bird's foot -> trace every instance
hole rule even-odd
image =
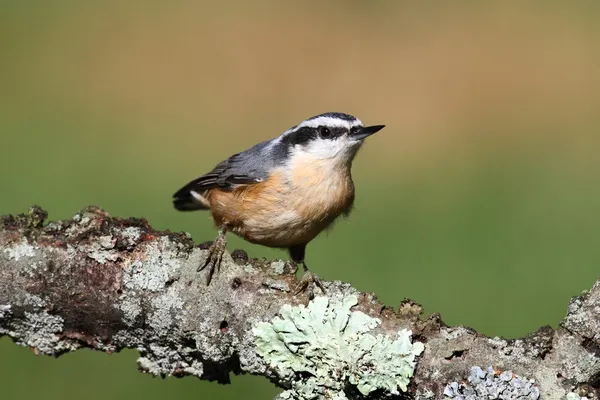
[[[326,291],[321,281],[316,274],[312,273],[310,270],[306,270],[303,276],[299,282],[296,287],[296,295],[302,292],[306,291],[309,299],[314,299],[314,286],[318,286],[325,295]]]
[[[226,240],[225,233],[221,232],[211,246],[209,247],[207,256],[197,269],[197,271],[201,271],[208,267],[210,268],[208,272],[207,279],[207,285],[209,285],[214,274],[215,270],[220,271],[220,267],[222,259],[226,246]]]

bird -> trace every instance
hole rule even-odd
[[[364,126],[360,119],[348,114],[339,112],[326,112],[309,118],[285,131],[277,137],[261,142],[246,150],[235,154],[218,164],[209,172],[189,182],[173,195],[174,209],[181,211],[209,210],[219,234],[208,249],[207,257],[200,264],[198,271],[209,268],[206,282],[209,286],[215,270],[220,270],[221,261],[227,244],[226,233],[231,232],[251,243],[273,248],[287,249],[291,259],[296,265],[302,264],[304,274],[297,286],[297,294],[308,289],[311,298],[315,284],[325,293],[325,289],[319,278],[308,267],[305,260],[306,246],[321,233],[331,227],[339,216],[349,217],[355,198],[355,187],[351,173],[352,162],[366,138],[381,130],[385,125]]]

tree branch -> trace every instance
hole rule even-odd
[[[243,250],[225,254],[222,266],[208,287],[205,283],[205,271],[196,272],[205,252],[203,245],[195,246],[188,234],[154,231],[144,219],[114,219],[98,208],[87,208],[66,221],[44,223],[47,213],[34,206],[27,215],[3,216],[0,222],[0,335],[10,335],[17,344],[29,346],[37,352],[56,356],[85,346],[110,353],[126,347],[140,350],[139,369],[153,374],[178,376],[191,375],[228,384],[230,372],[265,375],[286,390],[280,397],[376,398],[390,396],[422,399],[455,398],[481,398],[497,391],[507,398],[527,398],[559,399],[571,392],[598,398],[600,379],[600,283],[569,303],[568,313],[558,329],[544,327],[520,340],[491,339],[463,326],[447,327],[437,315],[421,318],[422,307],[406,299],[396,311],[379,303],[374,294],[362,293],[341,282],[325,282],[327,297],[315,298],[306,309],[306,295],[296,296],[290,289],[297,283],[294,266],[282,261],[249,260]]]

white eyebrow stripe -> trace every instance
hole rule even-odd
[[[306,127],[317,128],[315,127],[321,126],[340,127],[349,129],[355,126],[362,126],[362,122],[358,119],[351,121],[345,120],[338,118],[331,117],[325,116],[320,117],[316,118],[305,121],[296,126],[293,130],[295,131],[301,128]]]
[[[278,137],[274,139],[270,146],[272,147],[277,143],[281,142],[281,138],[288,135],[293,132],[297,129],[296,125],[295,127],[289,129],[285,131]]]

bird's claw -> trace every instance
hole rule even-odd
[[[208,253],[204,261],[200,265],[197,270],[199,272],[203,270],[208,267],[210,267],[207,277],[207,286],[209,285],[212,279],[215,269],[220,272],[220,267],[222,259],[226,246],[226,241],[224,235],[219,235],[217,238],[209,248]]]
[[[326,294],[326,291],[321,281],[316,274],[313,273],[309,270],[307,270],[301,279],[298,283],[296,287],[296,295],[302,292],[306,291],[309,299],[314,299],[314,293],[313,288],[315,285],[319,287],[324,294]]]

